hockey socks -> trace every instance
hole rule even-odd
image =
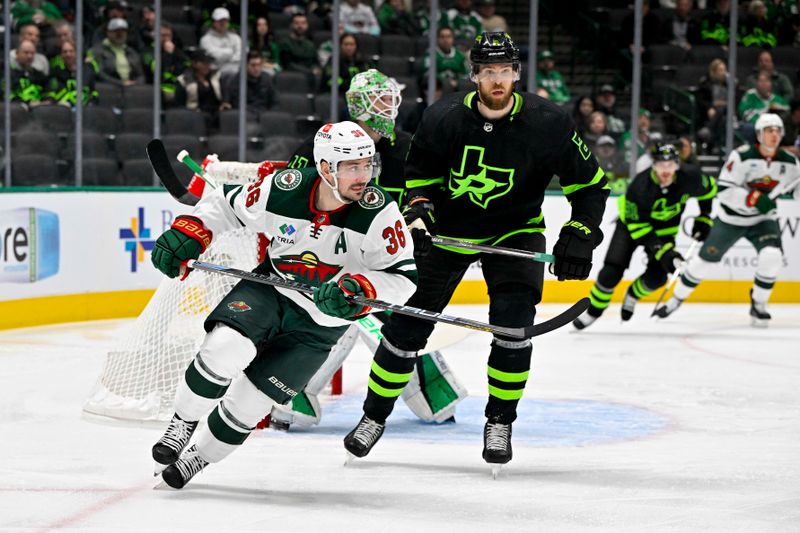
[[[368,383],[367,397],[364,403],[364,412],[370,419],[383,423],[392,411],[397,398],[402,394],[404,388],[409,381],[414,371],[416,356],[416,352],[404,351],[392,345],[384,338],[376,351],[371,367]]]

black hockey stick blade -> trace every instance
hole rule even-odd
[[[526,338],[530,338],[545,334],[560,328],[570,323],[586,311],[590,305],[590,298],[582,298],[565,311],[553,318],[541,323],[530,326],[526,328]]]
[[[559,315],[543,323],[524,327],[511,327],[497,326],[465,318],[433,312],[409,306],[395,304],[385,301],[357,296],[348,296],[353,301],[377,309],[386,310],[434,322],[440,322],[470,329],[522,339],[534,337],[557,329],[569,323],[585,311],[589,305],[589,298],[584,298]],[[272,274],[266,275],[199,261],[192,260],[187,262],[187,268],[236,277],[237,278],[311,294],[316,290],[313,286],[281,278]]]
[[[146,151],[149,160],[156,174],[171,196],[179,202],[186,205],[192,206],[196,205],[199,200],[197,196],[187,190],[185,186],[181,183],[170,162],[164,145],[161,139],[153,139],[147,144]]]

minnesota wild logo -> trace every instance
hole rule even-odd
[[[306,251],[298,255],[289,255],[281,256],[272,260],[273,265],[280,274],[286,278],[295,281],[302,281],[317,286],[334,277],[341,269],[341,265],[333,265],[322,262],[312,251]]]
[[[251,307],[243,301],[235,301],[227,304],[227,306],[231,311],[238,312],[245,312],[251,310]]]
[[[491,200],[506,195],[513,187],[513,180],[515,169],[493,167],[483,163],[484,147],[466,145],[464,149],[460,170],[451,169],[451,176],[449,188],[452,193],[451,199],[458,198],[466,194],[473,203],[485,210]]]

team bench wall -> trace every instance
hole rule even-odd
[[[171,223],[173,217],[187,210],[160,189],[118,190],[71,189],[48,192],[0,190],[0,328],[23,327],[51,323],[137,316],[163,278],[150,264],[149,250],[153,242]],[[710,278],[693,293],[691,301],[733,303],[746,302],[756,260],[755,252],[743,240],[732,250]],[[772,297],[774,303],[800,303],[800,204],[790,200],[779,200],[786,263]],[[544,295],[544,302],[572,302],[588,294],[592,281],[558,283],[547,273]],[[548,226],[547,237],[551,247],[561,226],[570,216],[569,206],[561,195],[546,196],[544,210]],[[478,267],[471,268],[455,295],[453,303],[486,303],[488,297]],[[616,220],[616,198],[609,198],[603,228],[607,240],[597,249],[592,279],[599,269]],[[625,278],[631,280],[643,269],[645,255],[638,251]],[[688,247],[689,239],[684,230],[678,240],[680,251]],[[696,214],[696,206],[692,201],[686,214]],[[620,298],[625,288],[620,286],[614,298]],[[684,219],[684,229],[691,228],[691,220]]]

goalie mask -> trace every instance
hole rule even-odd
[[[395,122],[402,99],[401,91],[404,87],[395,80],[374,69],[370,69],[354,76],[351,81],[350,87],[346,94],[346,99],[349,113],[352,119],[362,121],[383,137],[393,140],[395,136],[394,132]]]
[[[784,125],[782,119],[777,114],[771,113],[764,113],[760,115],[755,124],[756,137],[759,143],[763,143],[762,136],[763,130],[769,127],[774,127],[779,129],[781,138],[784,136]]]
[[[331,188],[337,200],[343,203],[351,202],[341,197],[338,190],[338,178],[339,163],[367,158],[371,160],[370,179],[375,179],[380,173],[380,162],[376,154],[374,142],[358,124],[350,121],[344,121],[337,123],[323,125],[315,135],[313,153],[317,171],[322,177],[322,161],[327,162],[333,180],[332,184],[323,178],[323,182]]]

